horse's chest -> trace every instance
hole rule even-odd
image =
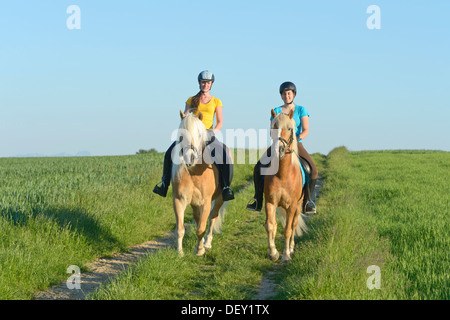
[[[291,203],[291,199],[290,197],[282,196],[281,195],[279,202],[279,206],[286,208],[290,207]]]
[[[194,206],[203,206],[207,198],[211,198],[210,192],[209,192],[202,187],[200,187],[193,183],[190,183],[184,186],[186,187],[184,188],[179,189],[180,193],[188,204],[190,204]]]
[[[205,202],[205,197],[204,192],[200,189],[194,184],[193,184],[190,190],[190,204],[194,206],[202,206]]]
[[[284,185],[278,180],[271,183],[273,184],[271,186],[268,190],[267,200],[272,203],[279,207],[288,208],[293,204],[297,202],[299,196],[297,191]]]
[[[200,189],[198,189],[195,185],[191,183],[186,183],[188,184],[181,185],[179,186],[178,191],[178,195],[182,198],[183,198],[186,203],[186,204],[190,204],[195,206],[199,206],[203,205],[204,201],[204,197]]]
[[[205,168],[197,168],[191,169],[190,174],[184,174],[180,180],[175,183],[176,184],[175,188],[178,196],[182,197],[187,205],[198,206],[203,206],[205,202],[210,201],[216,188],[216,180],[214,172],[212,169],[212,166],[209,166]]]

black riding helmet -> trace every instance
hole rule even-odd
[[[288,90],[292,90],[294,92],[295,96],[297,92],[296,87],[294,83],[288,81],[281,84],[279,91],[280,91],[280,94],[282,94],[282,92]]]

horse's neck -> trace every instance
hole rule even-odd
[[[288,177],[292,174],[292,170],[291,170],[293,165],[292,160],[293,153],[289,153],[291,154],[285,154],[284,158],[279,161],[279,167],[277,175],[281,178],[290,178]]]
[[[210,165],[203,161],[202,163],[198,163],[194,165],[189,167],[182,163],[178,165],[177,166],[175,170],[175,176],[178,181],[182,178],[184,174],[188,174],[190,176],[197,175],[201,175]]]
[[[198,174],[199,174],[205,171],[210,165],[203,161],[203,162],[195,164],[194,166],[188,167],[187,166],[187,170],[191,175]]]

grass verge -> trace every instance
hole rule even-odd
[[[449,299],[449,293],[449,252],[448,187],[449,154],[438,152],[349,152],[343,147],[334,149],[327,157],[324,187],[318,206],[320,212],[309,221],[310,233],[299,241],[298,253],[290,264],[285,266],[278,278],[280,289],[277,299]],[[375,280],[371,265],[379,268],[380,289],[371,289]],[[428,163],[424,170],[418,163]]]

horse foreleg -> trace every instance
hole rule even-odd
[[[284,229],[285,245],[282,259],[285,263],[291,260],[291,253],[293,253],[294,242],[295,230],[293,221],[296,213],[296,206],[291,206],[287,211],[285,230]]]
[[[203,241],[205,233],[206,233],[206,227],[211,207],[211,202],[209,201],[205,201],[205,204],[201,207],[199,208],[200,212],[200,216],[198,221],[197,224],[197,232],[196,230],[197,238],[197,244],[195,249],[194,252],[197,256],[202,256],[205,252],[204,241]]]
[[[186,206],[186,205],[183,200],[178,198],[174,198],[173,200],[173,204],[176,220],[177,245],[177,250],[181,257],[182,256],[184,255],[183,250],[182,244],[184,235],[185,235],[184,218],[184,214]]]
[[[223,203],[223,201],[221,197],[219,198],[221,199],[217,199],[211,212],[209,217],[210,221],[208,230],[205,241],[204,247],[207,249],[211,249],[212,245],[213,233],[213,228],[217,219],[219,215],[220,208],[222,207]]]
[[[277,230],[276,213],[276,208],[273,204],[266,201],[265,205],[266,217],[266,221],[265,225],[268,237],[268,253],[271,260],[276,261],[278,260],[279,256],[279,254],[276,248],[275,242],[275,238]]]

